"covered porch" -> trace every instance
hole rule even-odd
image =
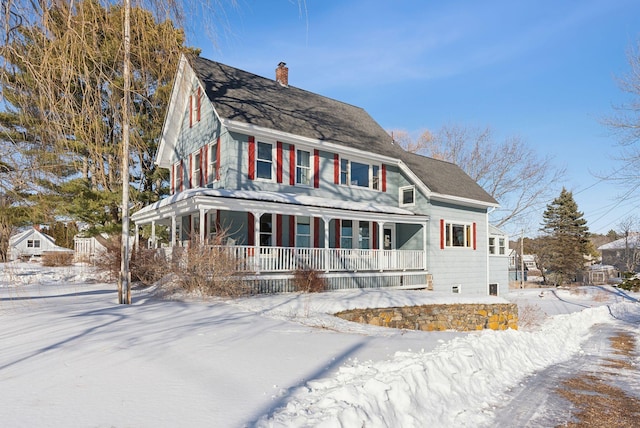
[[[220,250],[227,252],[235,259],[239,270],[255,275],[287,274],[301,268],[311,269],[329,274],[374,272],[381,273],[405,272],[426,273],[428,269],[427,250],[427,216],[421,216],[400,208],[371,203],[335,201],[310,196],[258,191],[233,191],[218,189],[191,189],[144,208],[131,217],[137,228],[147,224],[151,225],[150,246],[157,247],[156,226],[163,225],[170,230],[170,238],[164,249],[169,252],[175,247],[188,245],[191,240],[213,244]],[[224,234],[224,241],[220,240],[220,234]]]

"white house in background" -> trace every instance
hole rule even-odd
[[[152,243],[158,224],[170,230],[169,252],[194,240],[209,241],[222,230],[227,232],[225,250],[242,262],[242,267],[261,291],[286,291],[295,270],[301,266],[323,272],[331,289],[375,287],[424,287],[439,291],[469,295],[507,294],[508,290],[508,254],[503,254],[508,237],[489,225],[489,213],[499,203],[455,164],[405,152],[364,109],[288,85],[288,67],[280,62],[274,80],[199,57],[180,59],[155,163],[170,171],[170,196],[135,212],[131,217],[136,226],[151,225]]]
[[[9,241],[9,260],[25,259],[29,259],[33,257],[39,257],[48,252],[73,252],[72,250],[62,247],[56,245],[54,238],[42,232],[36,228],[32,227],[11,237]]]

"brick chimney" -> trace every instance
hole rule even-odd
[[[288,85],[288,67],[286,67],[286,63],[281,61],[276,69],[276,81],[282,85],[283,86],[287,87]]]

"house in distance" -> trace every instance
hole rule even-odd
[[[171,195],[132,214],[136,227],[162,225],[171,229],[169,248],[186,245],[194,236],[204,243],[225,230],[225,246],[230,248],[264,291],[285,291],[295,269],[302,266],[322,272],[332,289],[363,287],[425,288],[467,295],[505,295],[508,289],[508,254],[503,246],[509,240],[496,228],[489,229],[489,212],[499,204],[455,164],[405,152],[364,109],[289,85],[287,64],[279,63],[273,80],[203,58],[181,57],[156,158],[157,166],[169,169]]]

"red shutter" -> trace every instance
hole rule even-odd
[[[204,224],[199,226],[202,228],[204,228],[204,239],[208,244],[208,239],[210,231],[208,231],[208,224],[209,226],[208,219],[208,213],[205,213],[204,216]]]
[[[339,156],[336,152],[336,154],[334,154],[334,184],[339,184],[340,174],[340,163]]]
[[[192,101],[193,97],[191,94],[189,97],[189,122],[191,128],[193,124],[193,99]]]
[[[291,186],[295,185],[296,169],[296,155],[295,148],[294,144],[289,146],[290,157],[289,174],[290,178],[289,182]]]
[[[440,248],[443,249],[445,248],[445,224],[444,219],[441,219],[440,222]]]
[[[283,153],[282,142],[278,141],[277,140],[276,162],[276,177],[277,183],[282,183],[283,181]]]
[[[216,214],[215,223],[216,233],[220,233],[222,232],[221,227],[221,214],[220,210],[216,210]]]
[[[275,231],[276,235],[276,246],[281,247],[282,245],[282,215],[277,213],[276,218],[276,227]]]
[[[255,222],[254,216],[252,213],[248,213],[248,223],[247,228],[248,232],[248,245],[252,246],[255,245],[255,233],[254,220]]]
[[[339,249],[341,245],[340,241],[341,229],[341,220],[337,219],[334,220],[335,232],[335,248]]]
[[[373,242],[372,249],[376,250],[378,246],[378,227],[377,222],[372,222],[372,229],[373,227],[372,236]]]
[[[170,175],[170,194],[174,195],[173,194],[175,193],[175,186],[176,172],[176,168],[174,163],[171,168]]]
[[[313,247],[315,248],[319,248],[319,244],[320,240],[319,241],[320,231],[320,219],[319,217],[315,217],[313,218],[314,224],[314,230]]]
[[[476,250],[477,248],[477,242],[476,237],[477,227],[475,221],[473,224],[472,231],[473,237],[472,235],[473,245],[473,249]]]
[[[291,247],[295,247],[295,216],[290,215],[289,217],[288,215],[289,221],[289,246]]]
[[[197,91],[196,107],[197,115],[197,121],[199,122],[201,119],[201,88],[199,87],[198,86]]]
[[[215,179],[218,180],[220,179],[220,168],[221,160],[220,156],[221,152],[221,141],[218,137],[216,149],[217,150],[216,157],[216,167],[215,172],[216,170],[216,175]]]
[[[255,139],[253,136],[249,136],[248,139],[248,176],[250,180],[254,180],[255,176],[256,150]]]
[[[386,192],[386,165],[382,164],[381,167],[381,188],[382,192]]]
[[[188,179],[188,183],[189,189],[193,188],[192,176],[193,174],[193,156],[191,153],[189,156],[189,164]]]
[[[320,180],[320,161],[319,150],[315,149],[314,152],[314,188],[319,188]]]

